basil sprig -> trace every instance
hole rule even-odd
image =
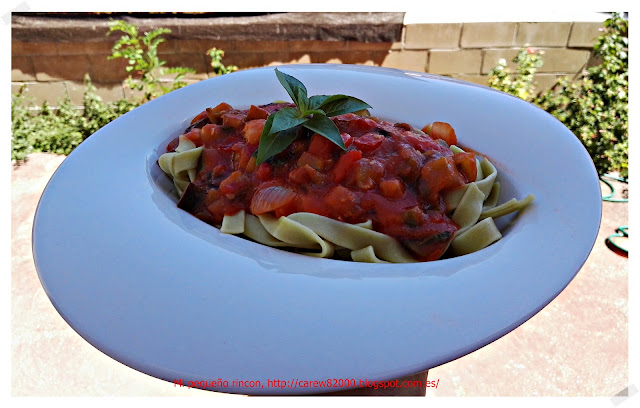
[[[275,72],[278,79],[297,107],[286,107],[273,114],[269,115],[263,129],[257,153],[257,165],[261,163],[286,149],[296,138],[301,126],[321,135],[331,141],[342,149],[346,150],[339,130],[330,118],[335,116],[371,108],[368,104],[359,99],[349,96],[340,94],[336,95],[316,95],[308,97],[307,90],[303,83],[294,77],[279,71],[276,67]]]

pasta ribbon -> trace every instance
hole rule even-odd
[[[478,188],[482,191],[485,196],[489,196],[492,187],[494,183],[497,176],[497,170],[493,164],[486,158],[483,158],[480,162],[480,167],[484,177],[480,180],[475,182]]]
[[[498,182],[494,182],[494,183],[489,194],[484,203],[483,210],[484,211],[488,209],[492,208],[496,206],[499,198],[500,190],[500,183]]]
[[[482,212],[479,219],[491,218],[489,217],[496,218],[507,215],[520,210],[530,204],[535,198],[533,194],[530,194],[523,199],[518,201],[514,198],[508,201],[501,205],[487,210]]]
[[[320,236],[336,245],[353,250],[359,250],[368,246],[372,246],[377,256],[387,261],[407,263],[408,262],[417,262],[394,238],[382,233],[355,225],[346,223],[312,213],[295,213],[286,217],[308,227]]]
[[[470,184],[453,214],[451,219],[461,228],[456,233],[456,235],[460,234],[475,224],[478,220],[482,212],[485,196],[476,184]]]
[[[334,252],[334,246],[321,238],[311,229],[287,217],[282,217],[276,218],[271,215],[264,214],[258,216],[259,220],[267,231],[274,237],[279,240],[293,245],[298,248],[319,249],[321,252],[307,252],[308,255],[320,257],[331,257]]]
[[[352,260],[357,262],[378,263],[390,263],[380,259],[376,256],[374,248],[372,246],[368,246],[358,250],[351,251],[351,256]]]
[[[495,224],[492,218],[489,217],[479,222],[454,238],[450,245],[450,249],[453,255],[463,255],[478,251],[486,247],[502,238],[502,236]]]
[[[250,214],[245,214],[245,224],[244,235],[261,244],[273,247],[295,247],[295,245],[281,241],[277,239],[267,231],[257,216]]]
[[[444,195],[444,201],[447,208],[451,211],[456,209],[467,190],[472,185],[476,185],[484,195],[485,197],[489,196],[495,180],[497,176],[497,169],[488,159],[484,158],[479,162],[478,173],[479,178],[474,182],[465,185]]]
[[[172,178],[175,187],[180,197],[190,182],[194,180],[197,173],[197,168],[203,147],[196,147],[194,143],[183,135],[179,136],[179,143],[174,152],[165,153],[159,157],[158,164],[161,169]]]
[[[244,233],[245,229],[245,212],[246,211],[242,210],[234,215],[224,217],[220,230],[222,233],[231,234],[240,234]]]
[[[477,158],[476,161],[476,167],[477,171],[476,180],[481,180],[484,178],[484,174],[482,170],[482,167],[479,160]]]
[[[466,152],[463,149],[455,145],[452,145],[449,147],[451,151],[455,154],[457,153],[461,153]]]

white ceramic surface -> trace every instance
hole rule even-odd
[[[193,84],[146,104],[112,122],[85,141],[63,162],[49,183],[38,206],[33,231],[34,258],[43,287],[61,316],[87,341],[111,357],[135,369],[168,381],[228,381],[228,386],[211,388],[217,391],[256,394],[311,393],[337,390],[331,387],[306,388],[295,382],[334,379],[386,380],[429,369],[470,353],[511,331],[543,308],[565,288],[586,260],[596,237],[601,217],[601,192],[593,163],[575,136],[547,113],[516,98],[480,86],[431,75],[365,66],[316,64],[279,67],[305,84],[311,94],[347,93],[369,102],[375,115],[420,127],[437,120],[452,123],[461,143],[492,158],[503,186],[501,201],[534,193],[536,201],[518,216],[500,220],[505,238],[482,251],[458,258],[418,264],[376,265],[311,258],[265,247],[219,231],[177,208],[167,180],[154,163],[168,141],[179,134],[199,111],[224,101],[238,108],[288,98],[271,68],[242,71]],[[233,380],[260,381],[264,388],[233,385]],[[269,386],[268,380],[287,381],[286,388]]]

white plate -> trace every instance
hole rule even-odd
[[[168,141],[181,133],[195,114],[224,100],[237,108],[288,98],[271,68],[242,71],[193,84],[146,104],[107,125],[73,151],[54,174],[39,203],[33,231],[34,258],[43,287],[61,316],[87,341],[111,357],[135,369],[168,381],[228,381],[228,386],[207,387],[218,391],[255,394],[312,393],[331,391],[333,387],[304,388],[297,382],[333,379],[384,381],[432,368],[472,352],[511,331],[538,312],[564,289],[586,260],[596,238],[601,216],[601,193],[594,165],[576,137],[549,114],[523,101],[488,88],[432,75],[376,67],[310,64],[280,67],[306,84],[310,94],[347,93],[369,102],[375,115],[420,127],[432,121],[451,122],[462,144],[492,157],[503,186],[502,201],[535,193],[535,202],[518,216],[502,220],[504,239],[481,251],[458,258],[419,264],[377,265],[311,258],[263,246],[220,232],[176,207],[176,199],[167,193],[169,183],[154,163]],[[261,387],[232,385],[234,380],[260,381]],[[269,386],[268,380],[287,381],[285,389]]]

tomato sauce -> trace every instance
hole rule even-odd
[[[311,212],[349,223],[358,223],[372,220],[373,229],[394,237],[418,259],[424,261],[440,259],[458,227],[449,217],[443,199],[443,194],[476,179],[476,162],[473,153],[453,153],[447,143],[455,142],[455,134],[452,129],[436,139],[404,123],[389,123],[376,118],[347,114],[331,118],[341,132],[346,152],[327,139],[304,128],[300,128],[297,139],[282,152],[272,157],[260,165],[256,165],[256,156],[261,133],[268,115],[292,104],[271,104],[238,111],[225,103],[198,114],[184,134],[198,146],[203,146],[200,169],[195,179],[184,192],[178,205],[208,223],[220,226],[224,215],[232,215],[241,210],[258,215],[272,212],[277,217],[299,212]],[[171,152],[177,145],[177,138],[166,147]]]

